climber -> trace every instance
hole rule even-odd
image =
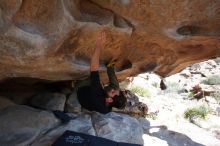
[[[100,81],[99,73],[98,68],[99,70],[99,63],[100,53],[101,51],[104,47],[106,40],[106,34],[103,30],[100,34],[100,35],[96,41],[96,48],[95,46],[94,52],[91,58],[90,67],[90,77],[89,82],[88,80],[86,84],[80,86],[80,83],[77,89],[77,97],[82,107],[88,110],[92,111],[96,111],[105,114],[111,111],[112,107],[119,108],[124,108],[126,103],[126,99],[122,92],[119,88],[119,84],[117,78],[115,74],[114,67],[115,62],[114,61],[110,61],[106,66],[107,68],[107,72],[109,79],[110,84],[107,86],[103,88],[103,87]]]

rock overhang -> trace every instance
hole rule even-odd
[[[156,1],[142,0],[138,1],[134,0],[111,1],[93,0],[74,1],[68,0],[37,0],[22,1],[8,0],[0,2],[0,14],[1,19],[0,24],[0,53],[0,79],[15,77],[27,77],[58,81],[61,80],[72,80],[81,79],[89,75],[89,61],[94,47],[94,43],[99,31],[105,27],[107,34],[107,43],[101,54],[101,68],[103,81],[107,79],[104,66],[104,63],[111,59],[117,59],[116,67],[118,78],[122,80],[129,76],[133,76],[144,72],[153,71],[162,76],[168,76],[178,72],[188,65],[194,63],[211,58],[220,56],[220,1],[211,0],[195,1],[186,0],[184,1]]]

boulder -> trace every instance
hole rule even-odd
[[[117,60],[116,66],[119,80],[123,80],[127,77],[136,75],[144,72],[153,71],[162,76],[167,76],[178,72],[190,64],[198,62],[206,59],[220,56],[220,40],[219,42],[220,31],[219,27],[220,21],[219,17],[220,1],[211,0],[187,0],[181,1],[177,0],[159,1],[143,0],[139,1],[131,0],[110,1],[96,0],[74,0],[76,1],[66,0],[62,1],[58,0],[30,0],[26,1],[18,0],[2,0],[0,3],[0,44],[1,48],[0,53],[0,80],[10,77],[27,77],[51,80],[64,80],[81,79],[89,75],[89,59],[91,56],[97,36],[102,28],[106,28],[107,36],[106,47],[102,50],[101,57],[101,65],[113,58]],[[102,80],[107,81],[107,75],[102,73]],[[106,69],[101,68],[102,72]]]
[[[0,97],[0,110],[1,110],[7,107],[17,105],[10,100],[10,99],[4,97]]]
[[[33,146],[51,146],[59,136],[60,136],[67,130],[78,132],[91,135],[95,135],[95,131],[92,124],[91,117],[90,115],[86,114],[67,114],[73,118],[68,124],[62,125],[57,126],[57,127],[50,131],[46,134],[40,137],[36,140],[35,141],[32,145]]]
[[[81,106],[77,98],[77,94],[75,91],[73,92],[72,93],[68,98],[66,102],[65,111],[71,113],[76,113],[81,112]]]
[[[213,60],[218,64],[220,64],[220,57],[219,57],[215,59]]]
[[[146,120],[148,119],[143,118],[139,118],[138,120],[140,124],[141,125],[144,132],[145,133],[149,133],[150,125],[150,121]]]
[[[220,74],[219,73],[220,69],[217,62],[214,60],[208,60],[201,63],[199,63],[193,64],[190,68],[190,72],[194,74],[199,74],[199,72],[202,76],[207,77],[217,74],[216,75]]]
[[[45,91],[45,86],[44,88],[43,86],[38,84],[38,83],[43,81],[41,80],[29,78],[10,78],[0,82],[0,96],[6,97],[11,99],[14,103],[19,104],[27,104],[31,97],[41,92]]]
[[[131,143],[135,144],[139,144],[143,145],[143,138],[142,140],[143,131],[142,127],[137,119],[131,117],[127,115],[126,115],[112,112],[105,115],[100,114],[96,113],[92,115],[92,119],[94,127],[98,136],[112,140],[119,142]]]
[[[65,95],[60,93],[44,92],[45,93],[41,93],[35,96],[33,96],[30,102],[31,105],[35,107],[44,109],[49,110],[55,110],[64,111],[65,104],[66,100],[66,96]]]
[[[59,122],[52,113],[45,111],[38,110],[27,106],[19,105],[15,105],[17,106],[12,106],[0,111],[0,144],[3,146],[23,146],[30,145],[35,139],[43,134],[58,124]]]
[[[69,123],[62,125],[57,126],[47,133],[36,139],[32,146],[49,146],[60,136],[67,130],[83,133],[87,134],[101,137],[120,142],[132,143],[139,144],[143,144],[142,134],[143,134],[142,126],[137,119],[130,117],[126,115],[114,113],[110,113],[105,115],[94,112],[91,112],[92,116],[90,116],[90,114],[83,113],[73,114],[72,113],[68,114],[72,119]]]

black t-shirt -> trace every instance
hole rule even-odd
[[[82,107],[87,108],[85,109],[92,111],[96,111],[105,114],[111,111],[111,107],[107,106],[105,101],[106,93],[102,86],[100,82],[99,72],[97,71],[92,71],[90,75],[90,78],[91,82],[90,86],[84,86],[79,88],[77,92],[77,96],[80,103]]]

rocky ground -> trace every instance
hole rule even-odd
[[[163,79],[167,87],[167,90],[160,90],[160,82],[161,78],[154,74],[142,74],[134,78],[130,78],[125,82],[121,85],[127,88],[135,91],[139,96],[140,101],[147,104],[149,109],[148,112],[153,114],[148,115],[148,120],[150,125],[150,129],[147,134],[144,135],[143,138],[146,145],[157,145],[163,146],[170,145],[174,146],[191,145],[205,145],[209,146],[220,145],[220,122],[219,124],[220,119],[219,114],[220,104],[220,59],[216,59],[192,65],[188,67],[179,73],[169,77]],[[200,106],[204,106],[210,109],[208,116],[204,119],[196,117],[189,119],[184,118],[184,114],[187,109]],[[201,99],[198,100],[192,96],[196,96],[194,95],[192,90],[194,86],[199,86],[203,92],[208,95],[202,95]],[[208,80],[215,83],[211,85],[207,85],[207,80]],[[209,79],[214,76],[214,80],[209,80]],[[141,98],[140,94],[145,95]]]
[[[26,98],[20,99],[1,97],[0,100],[0,146],[49,146],[66,130],[70,130],[98,136],[117,141],[144,145],[169,146],[220,146],[220,110],[220,98],[218,94],[219,88],[218,78],[220,71],[220,59],[215,59],[190,66],[181,72],[167,78],[163,79],[167,87],[166,90],[161,90],[161,78],[154,74],[149,73],[130,78],[121,83],[121,87],[134,91],[137,96],[131,96],[135,98],[128,103],[140,106],[139,100],[142,102],[141,107],[142,110],[146,103],[148,107],[148,115],[145,117],[135,116],[131,114],[125,114],[113,112],[104,115],[94,112],[90,112],[82,110],[73,93],[66,89],[59,92],[53,92],[49,91],[39,93],[27,99]],[[197,116],[193,116],[189,118],[184,118],[185,111],[189,108],[201,106],[202,105],[209,109],[208,116],[204,119]],[[72,119],[69,123],[63,123],[53,115],[52,110],[58,110],[67,112]],[[215,74],[215,80],[210,82],[215,84],[210,85],[206,82]],[[194,93],[193,88],[199,84],[199,92]],[[127,106],[135,112],[141,108],[130,108],[133,106]]]

